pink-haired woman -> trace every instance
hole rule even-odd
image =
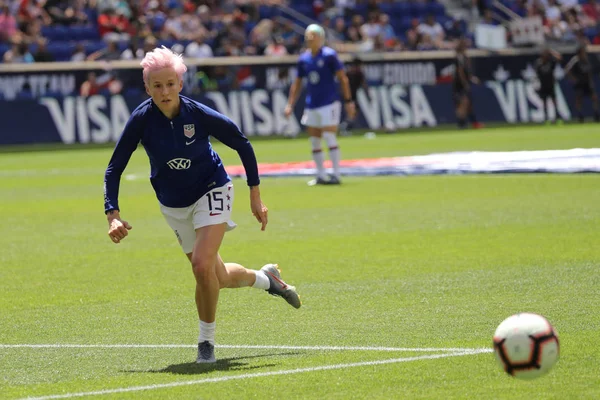
[[[199,317],[198,363],[216,362],[214,354],[216,309],[220,289],[250,286],[284,298],[292,307],[299,308],[301,304],[296,289],[282,280],[276,264],[267,264],[259,270],[251,270],[235,263],[225,263],[218,254],[225,232],[236,227],[231,218],[234,194],[233,185],[219,157],[210,144],[209,135],[213,136],[229,147],[237,151],[244,166],[250,191],[250,204],[252,212],[264,230],[267,224],[267,208],[260,198],[258,166],[253,149],[249,141],[229,118],[200,103],[181,95],[183,76],[187,69],[181,56],[162,46],[147,53],[141,64],[146,92],[151,98],[143,102],[133,111],[115,148],[105,173],[104,188],[105,211],[109,226],[108,235],[115,244],[127,237],[131,225],[121,218],[118,200],[120,178],[132,154],[140,142],[144,147],[151,165],[150,181],[156,193],[161,211],[191,263],[196,282],[195,298]]]

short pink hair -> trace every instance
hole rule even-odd
[[[148,80],[149,73],[155,71],[165,68],[173,68],[179,79],[182,80],[183,74],[188,70],[184,63],[182,55],[174,52],[164,46],[156,48],[152,51],[147,53],[140,64],[143,68],[143,79],[146,84]]]

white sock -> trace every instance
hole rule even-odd
[[[326,175],[324,165],[324,155],[321,146],[321,138],[311,136],[310,139],[312,150],[312,157],[315,162],[317,171],[317,176],[323,179],[326,179]]]
[[[256,278],[255,283],[251,286],[254,288],[260,289],[267,290],[270,288],[270,283],[269,279],[266,274],[262,271],[258,270],[257,272],[256,270],[252,272],[254,272],[256,276]]]
[[[208,323],[200,320],[199,325],[199,332],[200,330],[199,336],[198,343],[203,343],[201,342],[208,341],[214,345],[215,343],[215,334],[216,322]]]
[[[333,170],[334,175],[338,178],[340,178],[340,164],[341,156],[340,151],[335,133],[329,132],[323,132],[322,136],[326,142],[329,149],[329,155],[332,162]]]

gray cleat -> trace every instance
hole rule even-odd
[[[198,354],[196,362],[197,364],[208,363],[215,363],[216,359],[214,353],[214,345],[207,341],[198,344]]]
[[[270,288],[267,290],[269,294],[283,298],[292,306],[297,309],[301,307],[301,302],[295,287],[287,284],[281,279],[279,268],[277,264],[267,264],[260,269],[268,276],[270,284]]]

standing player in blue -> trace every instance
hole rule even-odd
[[[302,304],[294,287],[287,284],[281,279],[277,264],[267,264],[257,271],[247,269],[237,263],[224,263],[218,252],[225,233],[236,226],[231,220],[234,192],[232,183],[218,155],[212,148],[209,139],[210,134],[238,152],[245,169],[250,190],[250,204],[252,212],[264,230],[267,224],[267,207],[261,202],[257,162],[251,144],[230,119],[206,106],[180,95],[183,85],[182,77],[186,70],[182,57],[163,47],[147,53],[141,63],[146,91],[151,97],[133,111],[115,148],[106,171],[104,185],[104,203],[109,226],[108,236],[118,245],[127,235],[132,226],[121,218],[118,200],[120,178],[132,154],[141,142],[150,160],[150,181],[156,193],[161,211],[191,263],[196,282],[195,298],[199,317],[199,333],[197,363],[214,363],[215,323],[219,289],[251,286],[283,298],[296,309]]]
[[[335,80],[337,78],[341,86],[348,119],[353,119],[356,112],[355,105],[352,98],[348,79],[342,63],[339,59],[335,50],[324,45],[325,33],[321,26],[313,24],[307,27],[305,33],[305,41],[308,49],[300,55],[297,67],[298,73],[297,77],[290,88],[289,99],[284,111],[286,118],[292,114],[294,105],[301,90],[303,78],[308,78],[307,93],[305,103],[305,108],[301,123],[306,126],[312,148],[312,154],[316,165],[317,173],[316,179],[309,182],[309,185],[320,184],[340,184],[340,151],[336,136],[341,117],[341,108]],[[328,179],[324,166],[324,156],[322,151],[321,138],[326,141],[333,167],[333,175]]]

